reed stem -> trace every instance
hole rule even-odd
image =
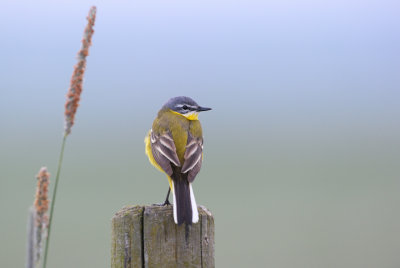
[[[54,209],[55,205],[57,190],[60,174],[62,163],[65,145],[66,143],[66,139],[68,135],[69,134],[65,133],[62,142],[61,150],[60,152],[57,171],[55,181],[52,197],[51,201],[50,216],[49,214],[48,231],[46,241],[44,256],[43,261],[43,268],[46,268],[48,251],[50,239],[53,214]]]
[[[27,251],[27,255],[26,268],[35,268],[36,248],[36,243],[35,239],[36,233],[36,211],[34,206],[32,206],[29,211],[28,226],[28,234]]]

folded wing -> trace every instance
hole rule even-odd
[[[171,165],[172,162],[176,166],[181,166],[179,159],[177,155],[174,141],[170,132],[167,132],[161,135],[156,135],[152,130],[150,136],[152,153],[155,160],[160,166],[168,176],[171,176],[173,172]]]
[[[188,177],[187,178],[189,182],[193,182],[193,181],[200,170],[202,162],[203,140],[200,138],[195,138],[189,133],[187,142],[186,149],[184,156],[184,164],[183,164],[181,172],[184,173],[188,173]]]

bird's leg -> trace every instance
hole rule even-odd
[[[158,206],[162,206],[171,205],[171,203],[169,201],[169,197],[171,189],[169,187],[165,202],[164,203],[154,204],[152,205]]]
[[[169,199],[170,191],[171,191],[170,187],[169,187],[165,202],[163,203],[164,207],[166,205],[171,205],[171,202],[170,204]]]

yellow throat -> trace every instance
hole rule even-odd
[[[198,120],[198,115],[199,113],[195,111],[192,111],[188,113],[184,114],[179,113],[172,110],[170,110],[172,113],[182,116],[186,117],[189,120]]]

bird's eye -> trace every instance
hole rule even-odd
[[[182,107],[185,111],[186,110],[188,109],[187,105],[183,105]]]

